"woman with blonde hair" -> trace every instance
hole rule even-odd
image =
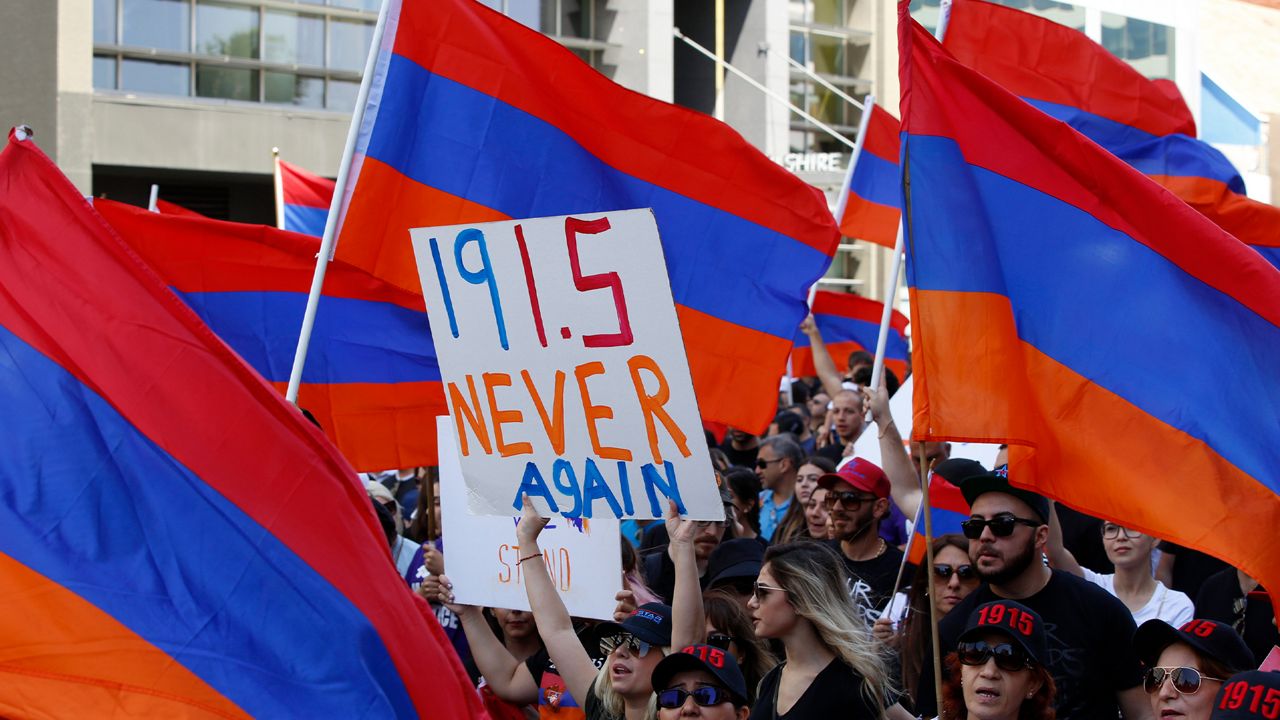
[[[770,547],[749,604],[757,636],[781,640],[786,659],[761,681],[758,696],[750,717],[757,720],[839,717],[855,720],[911,717],[891,698],[894,694],[881,644],[875,641],[848,596],[849,579],[841,558],[829,547],[819,543],[803,542]]]

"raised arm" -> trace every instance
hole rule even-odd
[[[904,442],[890,412],[888,393],[882,375],[879,387],[873,390],[867,387],[860,388],[877,430],[881,455],[882,468],[890,481],[892,500],[907,518],[914,518],[921,503],[923,492],[918,472],[904,446]]]
[[[1084,570],[1070,551],[1065,548],[1061,525],[1056,508],[1056,502],[1050,501],[1049,535],[1045,550],[1051,566],[1080,577],[1084,577]]]
[[[832,398],[843,389],[843,381],[816,325],[813,316],[809,315],[801,324],[801,329],[809,337],[814,366],[824,391]]]
[[[585,701],[588,690],[597,675],[597,670],[576,634],[569,614],[546,570],[537,537],[550,520],[540,517],[526,494],[522,499],[522,515],[516,530],[524,585],[539,633],[570,694],[581,703]]]
[[[516,660],[493,632],[478,606],[453,604],[452,584],[446,576],[432,576],[423,586],[422,593],[429,601],[442,602],[460,619],[476,666],[496,695],[503,700],[521,705],[535,703],[538,698],[538,685],[525,664]]]
[[[675,567],[675,576],[672,606],[672,648],[680,648],[705,641],[705,621],[702,597],[693,541],[697,523],[680,517],[677,512],[675,503],[670,501],[665,520],[669,536],[668,552]]]

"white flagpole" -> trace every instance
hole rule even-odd
[[[276,227],[279,229],[285,229],[283,185],[278,146],[272,148],[273,166],[273,180],[274,200],[276,215]]]
[[[391,0],[383,0],[374,32],[337,177],[305,311],[285,399],[296,403],[304,365],[328,262],[331,261],[335,245],[340,210],[346,190],[355,148],[364,116],[376,63],[381,47]]]
[[[158,212],[158,198],[159,188],[158,184],[151,184],[148,205],[148,210],[153,213]]]
[[[860,157],[875,98],[873,93],[869,93],[864,97],[858,133],[838,199],[837,208],[835,217],[838,227],[843,224],[843,218],[846,208],[853,174]],[[812,297],[809,304],[812,305]]]

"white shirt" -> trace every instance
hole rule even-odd
[[[1185,594],[1168,588],[1157,580],[1155,589],[1146,605],[1139,610],[1133,612],[1135,622],[1138,626],[1148,620],[1159,619],[1177,628],[1194,618],[1194,606],[1192,600]],[[1085,579],[1101,587],[1114,596],[1116,595],[1114,587],[1114,574],[1100,574],[1082,567]]]

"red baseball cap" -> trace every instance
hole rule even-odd
[[[870,493],[878,498],[886,498],[890,496],[890,483],[886,475],[880,467],[862,458],[858,457],[848,462],[834,473],[828,473],[820,476],[817,482],[819,487],[830,490],[837,481],[845,482],[857,489]]]

